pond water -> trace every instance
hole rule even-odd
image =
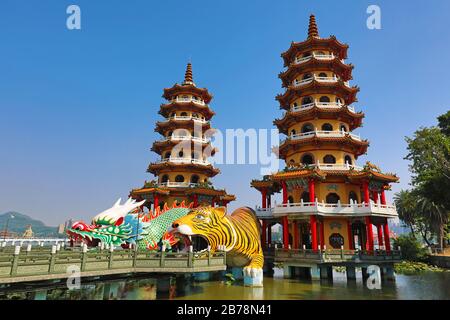
[[[0,299],[62,300],[60,299],[75,300],[85,299],[94,300],[133,300],[178,299],[214,299],[247,300],[255,299],[274,300],[278,299],[289,300],[325,300],[352,299],[356,300],[391,299],[413,299],[426,300],[433,299],[450,300],[450,272],[434,272],[417,275],[396,275],[396,282],[382,282],[382,290],[369,290],[358,275],[356,282],[346,282],[345,273],[334,272],[332,282],[325,280],[317,281],[294,279],[284,279],[280,277],[264,277],[264,288],[254,288],[244,287],[240,281],[228,286],[221,280],[198,282],[191,278],[184,277],[126,278],[122,279],[100,280],[89,282],[83,282],[80,289],[68,290],[64,284],[51,284],[44,287],[25,286],[10,288],[0,288]]]

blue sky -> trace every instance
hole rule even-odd
[[[407,187],[409,182],[404,136],[410,135],[420,126],[434,125],[436,117],[449,109],[450,99],[449,18],[450,4],[447,0],[419,1],[320,1],[204,1],[126,1],[46,0],[36,1],[2,0],[0,6],[0,211],[16,210],[55,225],[69,218],[88,219],[113,204],[118,197],[125,198],[131,188],[141,186],[144,180],[152,178],[145,172],[148,163],[157,158],[149,149],[153,141],[160,137],[154,131],[154,124],[160,117],[157,113],[163,88],[182,81],[186,62],[192,60],[197,86],[206,87],[215,95],[211,107],[217,112],[212,122],[216,128],[272,128],[273,119],[282,116],[274,97],[283,90],[277,75],[284,68],[280,55],[292,42],[305,40],[309,13],[316,15],[321,36],[335,35],[350,46],[348,61],[355,65],[352,84],[360,85],[359,101],[355,106],[366,113],[364,127],[356,131],[371,142],[368,155],[359,159],[358,165],[369,159],[387,171],[397,172],[402,180],[393,190]],[[238,199],[230,208],[259,205],[260,195],[248,186],[251,179],[259,177],[259,165],[220,165],[222,174],[213,179],[215,185],[237,195]],[[69,31],[66,27],[66,7],[71,4],[79,5],[82,12],[82,31]],[[366,8],[371,4],[380,5],[382,12],[382,30],[368,30]]]

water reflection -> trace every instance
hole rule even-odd
[[[61,300],[144,300],[167,299],[220,299],[243,300],[261,299],[272,300],[280,299],[297,300],[315,299],[319,300],[340,299],[445,299],[450,299],[450,273],[426,273],[421,275],[409,276],[397,275],[397,282],[383,282],[382,290],[369,290],[358,276],[356,281],[347,282],[345,274],[334,272],[333,281],[325,280],[317,281],[294,279],[284,279],[275,273],[274,277],[265,277],[263,288],[253,288],[245,287],[239,282],[228,285],[220,279],[206,282],[197,282],[189,276],[144,278],[129,278],[105,280],[85,281],[79,290],[68,290],[63,283],[37,287],[30,285],[25,285],[21,287],[0,288],[0,299]]]

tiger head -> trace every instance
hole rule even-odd
[[[201,207],[193,209],[186,215],[174,221],[172,226],[176,233],[187,236],[187,241],[189,245],[192,244],[197,249],[204,249],[209,245],[211,250],[215,251],[219,245],[224,245],[225,237],[224,236],[229,229],[226,217],[226,209],[223,207],[212,207]],[[198,248],[200,246],[203,248]]]

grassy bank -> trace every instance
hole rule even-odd
[[[394,268],[396,273],[401,274],[410,275],[422,273],[427,272],[449,272],[449,270],[444,269],[425,263],[421,262],[407,261],[403,261],[403,262],[395,264]]]

